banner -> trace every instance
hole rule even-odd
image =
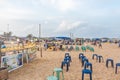
[[[1,67],[8,67],[9,72],[10,72],[22,66],[23,66],[23,53],[20,53],[16,54],[12,54],[1,57]]]
[[[36,49],[34,48],[32,49],[28,49],[26,53],[26,55],[27,63],[31,61],[36,58]]]

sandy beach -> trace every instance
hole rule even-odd
[[[24,64],[24,66],[16,70],[9,73],[9,79],[7,80],[46,80],[47,76],[52,75],[54,68],[59,67],[61,67],[61,62],[62,62],[64,58],[65,52],[69,52],[67,51],[44,51],[43,49],[43,56],[41,59],[40,54],[39,50],[37,53],[37,58],[31,62],[27,64]],[[84,54],[89,60],[89,62],[91,62],[93,66],[93,72],[92,76],[93,80],[119,80],[120,78],[120,70],[118,67],[118,74],[115,74],[115,66],[117,62],[120,62],[120,49],[117,44],[104,43],[102,49],[97,46],[95,47],[94,45],[95,52],[89,52],[91,51],[84,52]],[[64,80],[82,80],[82,71],[83,67],[81,67],[81,61],[80,63],[78,56],[80,55],[78,54],[82,52],[81,50],[79,51],[71,51],[70,54],[72,58],[72,60],[70,68],[68,72],[66,72],[66,67],[63,68],[64,76]],[[92,54],[98,54],[103,56],[105,62],[101,63],[96,62],[96,60],[92,60]],[[111,67],[107,68],[106,65],[106,59],[108,58],[112,58],[114,61],[114,68]],[[85,79],[83,80],[89,80],[89,75],[84,75]]]

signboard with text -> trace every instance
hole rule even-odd
[[[9,72],[10,72],[16,69],[21,67],[22,65],[23,67],[23,53],[18,53],[16,54],[12,54],[4,56],[1,58],[1,67],[8,67]]]

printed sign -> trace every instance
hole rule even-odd
[[[4,56],[1,58],[1,67],[8,67],[9,72],[10,72],[22,66],[23,66],[23,53],[19,53],[17,54],[12,54]]]

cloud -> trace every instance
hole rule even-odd
[[[59,26],[56,30],[56,32],[61,32],[68,31],[77,27],[81,25],[82,24],[84,23],[82,21],[70,22],[63,20],[65,21],[62,21],[59,25]]]
[[[57,6],[60,11],[63,11],[74,10],[76,6],[76,4],[75,0],[58,0],[58,1],[57,5],[59,6]]]
[[[0,17],[3,19],[23,19],[27,17],[28,18],[27,16],[31,14],[31,11],[24,9],[11,8],[7,8],[9,9],[3,11],[0,13]]]
[[[32,0],[32,3],[35,5],[41,5],[47,7],[45,6],[50,7],[52,7],[54,10],[54,7],[57,11],[58,10],[62,12],[66,12],[70,10],[74,10],[76,8],[77,2],[76,0]]]

